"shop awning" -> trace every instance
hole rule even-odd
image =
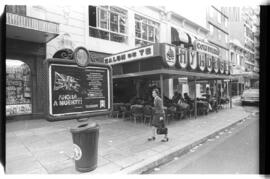
[[[243,72],[242,76],[245,77],[252,79],[259,79],[259,74],[254,72]]]
[[[189,34],[190,38],[191,38],[191,42],[192,44],[197,40],[199,40],[199,38],[193,35]]]
[[[191,38],[189,34],[183,31],[179,30],[175,29],[177,28],[171,27],[171,43],[177,46],[180,46],[182,44],[185,46],[191,46],[192,44]]]
[[[19,15],[11,13],[6,13],[6,37],[13,39],[15,39],[34,42],[41,43],[46,43],[53,39],[57,36],[59,35],[59,24],[54,22],[47,21],[35,18],[24,16]]]
[[[113,75],[113,79],[129,78],[136,77],[143,77],[147,76],[153,79],[159,79],[159,75],[162,74],[164,79],[186,77],[190,79],[194,79],[196,76],[196,80],[200,81],[201,80],[212,80],[217,79],[215,80],[224,79],[233,79],[233,77],[232,76],[217,74],[212,74],[202,73],[196,72],[184,71],[169,69],[157,69],[159,70],[155,70],[140,72],[132,73],[117,75]]]

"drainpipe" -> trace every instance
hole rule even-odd
[[[229,89],[230,103],[230,108],[232,108],[232,80],[230,78],[229,87],[231,89]]]
[[[195,84],[195,97],[194,104],[195,108],[194,106],[194,112],[195,114],[194,115],[196,120],[197,116],[197,101],[196,97],[197,99],[196,88],[196,76],[194,80]]]

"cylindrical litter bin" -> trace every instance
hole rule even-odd
[[[91,124],[91,125],[87,123],[86,124],[82,124],[78,126],[75,128],[70,129],[70,130],[72,134],[74,155],[75,165],[76,170],[82,172],[86,172],[91,171],[97,168],[98,145],[99,131],[99,125],[95,123]]]

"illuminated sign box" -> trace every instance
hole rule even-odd
[[[154,46],[152,45],[148,46],[143,47],[128,51],[124,52],[114,55],[104,58],[104,62],[107,64],[113,65],[138,60],[145,58],[154,56]]]
[[[74,50],[74,60],[54,58],[45,60],[44,70],[46,79],[46,84],[45,84],[47,93],[45,114],[47,114],[47,119],[51,121],[57,120],[74,119],[107,114],[111,113],[112,107],[112,71],[109,65],[97,63],[91,63],[88,58],[89,58],[88,54],[84,52],[84,48],[80,48]]]

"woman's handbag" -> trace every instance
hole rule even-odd
[[[160,135],[164,134],[168,134],[168,129],[165,127],[160,127],[162,128],[157,128],[157,134]]]
[[[168,129],[165,127],[164,122],[165,121],[161,121],[160,120],[161,124],[157,129],[157,133],[158,135],[167,134],[168,133]]]

